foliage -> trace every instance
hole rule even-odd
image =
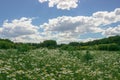
[[[120,50],[120,46],[114,43],[110,44],[101,44],[97,45],[97,49],[99,50],[103,50],[114,51]]]
[[[120,50],[120,43],[119,39],[120,41],[120,36],[114,36],[110,37],[97,40],[87,42],[83,43],[75,42],[71,42],[68,44],[56,44],[58,43],[54,40],[46,40],[40,43],[15,43],[7,39],[0,39],[0,49],[18,49],[18,51],[23,51],[23,52],[28,50],[29,48],[31,49],[46,48],[51,49],[60,48],[64,50],[72,50],[70,51],[77,50],[103,50],[116,51]],[[22,49],[25,48],[27,49]],[[24,47],[21,47],[22,46]]]
[[[93,54],[92,56],[88,50],[87,50],[85,54],[83,56],[83,60],[88,63],[89,61],[93,59]]]
[[[120,41],[118,40],[120,40],[120,36],[114,36],[106,38],[96,40],[83,43],[80,43],[81,46],[88,46],[89,44],[89,46],[101,44],[108,44],[115,43],[119,45],[120,45]]]
[[[42,44],[41,42],[41,46],[44,47],[50,48],[50,49],[58,47],[57,46],[57,42],[53,40],[45,40]]]
[[[108,50],[111,51],[115,51],[120,50],[120,46],[118,44],[114,43],[108,45]]]
[[[79,46],[79,42],[70,42],[69,45],[72,46]]]
[[[17,47],[18,54],[19,53],[23,52],[27,52],[32,48],[26,44],[19,44]]]
[[[71,53],[70,55],[68,51],[61,50],[63,51],[59,51],[58,49],[47,50],[49,49],[38,49],[27,52],[26,53],[28,54],[16,54],[16,50],[12,49],[8,49],[10,50],[0,50],[0,80],[120,80],[120,54],[118,54],[118,52],[111,51],[113,52],[101,51],[73,51],[72,55]],[[86,64],[86,62],[82,60],[83,58],[83,57],[88,61]],[[90,57],[92,54],[93,58]],[[90,61],[90,64],[87,63],[89,63]]]
[[[80,50],[87,50],[89,46],[80,46]]]
[[[0,49],[9,49],[14,47],[14,44],[12,42],[5,40],[0,40]]]
[[[63,50],[65,50],[72,51],[77,49],[74,47],[74,46],[65,45],[61,46],[62,51]]]

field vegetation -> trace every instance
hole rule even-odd
[[[86,42],[87,43],[72,42],[68,44],[60,44],[58,45],[56,41],[52,40],[47,40],[41,43],[35,44],[37,43],[15,43],[9,40],[5,39],[0,39],[0,80],[120,80],[120,36],[115,36],[103,39]]]
[[[84,50],[80,51],[68,51],[57,49],[50,49],[42,48],[44,49],[40,49],[32,50],[28,52],[24,52],[18,53],[17,50],[13,49],[7,50],[0,50],[0,80],[120,80],[120,52],[115,51],[109,52],[111,51],[88,51]]]

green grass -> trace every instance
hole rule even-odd
[[[116,52],[100,51],[65,51],[56,49],[52,50],[44,49],[36,49],[38,50],[33,50],[28,52],[22,53],[21,54],[16,51],[18,50],[0,50],[0,80],[120,80],[120,52]]]

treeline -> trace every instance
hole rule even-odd
[[[74,46],[74,48],[84,50],[88,49],[91,50],[102,50],[115,51],[120,50],[120,36],[116,35],[118,36],[114,36],[110,37],[97,40],[87,42],[83,43],[76,42],[72,42],[67,45],[71,46]],[[79,46],[79,47],[78,48],[78,46]]]
[[[46,48],[53,49],[57,48],[65,50],[102,50],[115,51],[120,50],[120,36],[113,36],[111,37],[102,39],[86,42],[85,43],[79,42],[71,42],[68,44],[56,44],[58,43],[54,40],[46,40],[41,43],[15,43],[7,39],[0,39],[0,49],[18,49],[18,51],[27,51],[33,49],[42,48]]]

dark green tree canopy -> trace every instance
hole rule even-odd
[[[57,46],[57,42],[54,40],[45,40],[42,44],[43,47],[48,47],[51,48],[49,47],[53,48],[51,47],[55,48]]]

